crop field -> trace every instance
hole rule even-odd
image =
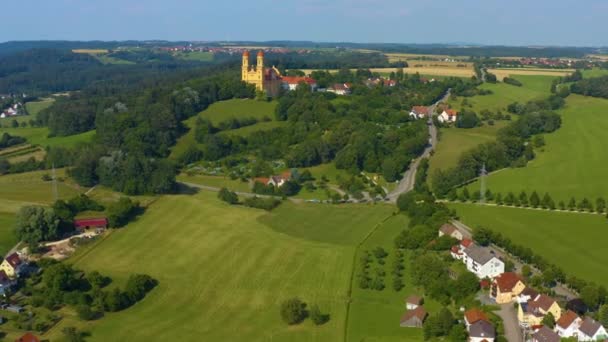
[[[492,111],[500,110],[504,113],[507,113],[506,108],[510,103],[516,102],[525,103],[530,100],[543,98],[549,96],[551,84],[553,77],[545,76],[534,76],[518,75],[513,77],[520,81],[523,85],[519,87],[500,82],[495,84],[487,83],[482,84],[479,88],[491,90],[493,93],[489,95],[480,95],[466,98],[462,97],[458,97],[456,101],[451,100],[450,105],[460,111],[462,107],[461,103],[464,98],[472,105],[471,109],[478,113],[484,109]]]
[[[344,339],[347,298],[355,244],[362,240],[378,222],[389,216],[393,207],[380,205],[342,206],[298,205],[286,202],[272,212],[228,205],[216,199],[213,193],[201,192],[194,195],[165,196],[154,202],[143,216],[123,229],[112,232],[109,237],[70,259],[75,267],[89,271],[96,270],[111,277],[119,286],[132,273],[146,273],[157,279],[160,283],[142,302],[122,312],[112,313],[89,325],[69,316],[43,338],[55,339],[66,326],[86,326],[91,332],[90,341],[128,340],[132,341],[163,340],[199,340],[201,336],[210,341],[240,340],[247,341],[287,340],[294,341],[338,341]],[[330,314],[330,322],[316,327],[308,320],[297,326],[288,326],[280,320],[279,306],[282,301],[295,295],[310,304],[318,304],[322,311]]]
[[[400,327],[399,320],[406,310],[405,305],[405,299],[411,295],[424,295],[422,289],[417,289],[412,285],[411,276],[409,272],[411,254],[407,252],[404,262],[404,281],[405,287],[400,291],[395,291],[392,287],[392,275],[389,267],[386,267],[387,273],[385,280],[386,289],[380,291],[358,288],[356,275],[353,281],[352,301],[350,306],[347,335],[347,341],[423,341],[422,329]],[[377,247],[383,247],[389,254],[385,265],[391,265],[394,254],[394,239],[407,225],[407,217],[403,215],[396,215],[381,224],[375,232],[362,245],[360,251],[366,250],[370,251]],[[442,307],[436,302],[425,298],[425,307],[429,313],[434,313]]]
[[[470,58],[467,56],[460,56],[438,55],[419,54],[403,53],[385,53],[390,63],[391,62],[407,61],[418,62],[428,62],[427,59],[432,61],[436,61],[448,59],[455,59],[457,60]]]
[[[602,196],[606,199],[608,192],[608,184],[605,177],[604,172],[608,158],[605,148],[605,133],[608,128],[608,100],[577,95],[572,94],[566,100],[566,107],[559,111],[562,115],[562,127],[555,132],[544,136],[546,144],[542,149],[536,151],[536,158],[523,168],[507,169],[487,176],[487,187],[494,192],[506,193],[510,191],[518,193],[524,190],[530,193],[534,191],[541,193],[548,192],[556,203],[560,200],[567,202],[573,196],[580,201],[584,196],[594,202],[596,198]],[[479,187],[479,183],[474,183],[468,187],[475,190]]]
[[[12,135],[19,136],[26,138],[28,143],[35,145],[39,145],[43,147],[50,146],[74,146],[82,142],[88,142],[92,140],[95,133],[94,130],[70,136],[48,137],[49,131],[47,127],[28,127],[8,128],[4,127],[0,129],[0,135],[6,132]]]
[[[40,204],[44,205],[53,203],[52,182],[43,181],[41,177],[45,174],[50,174],[51,170],[46,170],[17,174],[12,174],[0,176],[0,211],[5,212],[16,212],[20,206],[28,204]],[[57,182],[59,197],[64,199],[72,197],[82,191],[80,187],[73,183],[68,179]],[[66,178],[65,169],[58,169],[56,172],[57,177],[61,179]]]
[[[574,69],[561,69],[539,68],[498,68],[496,69],[488,69],[489,72],[495,74],[498,80],[502,80],[506,77],[510,77],[518,75],[533,76],[566,76],[574,72]]]
[[[608,257],[604,251],[606,230],[608,229],[608,222],[605,217],[598,215],[564,212],[559,212],[467,204],[449,204],[449,207],[455,209],[463,222],[475,228],[480,226],[500,232],[515,243],[531,248],[549,261],[558,265],[569,275],[574,275],[586,280],[594,281],[601,285],[608,286],[608,275],[605,271],[605,266],[608,261]]]
[[[197,115],[209,119],[213,124],[217,124],[223,121],[232,118],[241,118],[254,117],[262,120],[265,116],[274,120],[274,112],[277,102],[265,102],[248,99],[234,99],[215,103]],[[175,158],[180,155],[191,145],[197,145],[194,136],[194,128],[197,116],[195,116],[184,121],[185,125],[190,128],[190,131],[181,137],[172,151],[171,157]],[[251,133],[251,128],[247,127],[243,127],[241,131],[236,133],[245,135]],[[222,134],[230,134],[228,131]],[[249,128],[249,132],[244,129]]]
[[[486,125],[469,129],[465,129],[452,127],[448,128],[441,128],[441,134],[440,139],[436,145],[434,155],[430,158],[429,175],[431,175],[438,169],[446,169],[455,166],[462,153],[478,145],[495,140],[498,130],[506,126],[509,122],[505,121],[497,121],[494,126]]]

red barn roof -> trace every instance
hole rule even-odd
[[[288,76],[287,76],[282,76],[282,81],[289,84],[296,84],[296,85],[302,82],[309,84],[309,85],[316,84],[316,80],[313,79],[309,77]]]
[[[104,218],[91,218],[75,219],[74,224],[75,228],[97,227],[105,227],[109,224],[107,218],[103,217]]]

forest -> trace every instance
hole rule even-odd
[[[597,97],[608,98],[608,76],[601,77],[591,78],[580,80],[572,84],[569,90],[573,93],[589,96]]]

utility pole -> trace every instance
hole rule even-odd
[[[54,165],[54,163],[53,162],[52,169],[52,187],[53,197],[54,201],[57,201],[59,199],[58,190],[56,173]]]
[[[485,167],[485,163],[483,163],[480,173],[480,202],[481,204],[485,204],[485,200],[486,200],[485,196],[486,190],[486,178],[487,172]]]

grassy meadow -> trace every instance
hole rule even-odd
[[[582,70],[583,78],[590,78],[595,77],[608,76],[608,69],[603,69],[593,68],[595,69],[586,70]]]
[[[494,112],[500,110],[504,113],[507,113],[506,108],[510,103],[516,102],[524,103],[530,100],[543,98],[550,95],[550,91],[551,83],[554,77],[548,76],[538,76],[518,75],[513,77],[524,84],[519,87],[500,82],[495,84],[489,83],[482,84],[479,88],[491,90],[494,93],[489,95],[476,96],[468,98],[460,97],[449,102],[451,106],[459,110],[463,109],[461,104],[464,98],[471,104],[471,109],[478,113],[482,110],[486,109]]]
[[[10,213],[0,212],[0,256],[4,256],[18,241],[14,233],[15,219],[15,213]]]
[[[572,195],[579,201],[585,196],[593,202],[598,197],[602,195],[605,199],[608,195],[608,184],[604,173],[608,160],[605,147],[606,135],[608,128],[608,100],[577,95],[570,95],[566,100],[566,107],[560,110],[562,117],[562,127],[555,132],[544,136],[546,145],[540,149],[536,149],[536,158],[523,168],[506,169],[487,176],[487,187],[494,192],[500,192],[504,194],[511,191],[517,194],[524,189],[529,194],[534,190],[540,193],[548,192],[556,202],[562,200],[567,203]],[[469,189],[478,189],[479,183],[473,183]]]
[[[516,243],[531,248],[551,262],[560,266],[567,274],[572,275],[608,286],[608,275],[605,271],[605,266],[608,261],[608,257],[604,251],[606,232],[608,228],[608,222],[604,216],[579,213],[561,212],[500,207],[457,203],[448,206],[455,209],[463,222],[474,228],[483,227],[498,231]]]
[[[35,145],[39,145],[44,147],[49,146],[74,146],[82,142],[88,142],[92,140],[95,133],[94,130],[70,136],[48,137],[49,131],[48,127],[26,127],[10,128],[2,127],[0,130],[0,135],[6,132],[12,135],[20,136],[26,138],[28,143]]]
[[[4,175],[0,176],[0,212],[16,212],[20,206],[30,204],[36,204],[47,205],[53,202],[52,182],[48,182],[41,180],[44,174],[51,174],[51,170],[44,170],[25,173]],[[85,190],[81,188],[66,177],[65,169],[58,169],[56,172],[57,177],[65,180],[57,182],[58,192],[59,198],[65,199],[70,198]]]
[[[227,176],[199,175],[200,174],[190,175],[183,173],[177,176],[176,178],[178,181],[190,183],[207,186],[220,188],[225,187],[232,191],[243,192],[251,192],[251,187],[248,182],[243,182],[239,179],[234,180]]]
[[[148,273],[159,281],[159,285],[142,302],[122,312],[108,314],[97,322],[87,323],[68,317],[42,338],[56,339],[65,326],[78,326],[91,331],[90,341],[128,340],[133,341],[164,340],[199,340],[202,336],[211,341],[239,340],[254,341],[280,340],[299,341],[338,341],[344,339],[346,311],[355,246],[380,222],[391,214],[393,207],[384,205],[328,206],[285,203],[271,213],[260,210],[231,206],[217,200],[215,193],[201,192],[194,195],[164,196],[152,204],[144,215],[123,229],[112,232],[107,238],[69,259],[76,267],[87,271],[96,270],[113,278],[114,284],[121,285],[132,273]],[[301,325],[289,327],[282,322],[279,315],[279,306],[282,301],[295,295],[311,304],[318,304],[322,311],[331,314],[330,322],[316,327],[308,320]]]
[[[378,227],[362,245],[357,256],[357,262],[362,251],[366,250],[370,251],[377,247],[382,247],[389,253],[384,268],[387,274],[384,279],[386,287],[383,291],[379,291],[359,288],[356,277],[358,273],[356,268],[352,288],[352,300],[350,306],[347,329],[347,341],[423,341],[422,329],[400,327],[399,323],[401,316],[406,312],[405,299],[411,295],[423,296],[423,290],[415,288],[412,284],[409,271],[410,265],[411,252],[406,253],[404,264],[404,280],[405,286],[399,293],[392,288],[392,275],[390,271],[390,266],[394,257],[394,238],[407,226],[408,218],[403,215],[396,215],[382,223]],[[437,311],[442,307],[437,302],[425,298],[425,308],[432,313]]]
[[[176,145],[173,147],[171,157],[175,158],[182,154],[190,145],[196,145],[197,143],[194,137],[194,128],[196,120],[198,116],[208,119],[216,125],[222,121],[232,118],[239,118],[254,117],[258,119],[262,119],[268,117],[274,120],[274,112],[277,102],[265,102],[248,99],[233,99],[231,100],[217,102],[211,105],[199,114],[184,121],[185,125],[190,128],[189,132],[180,137]],[[249,127],[244,127],[237,130],[236,134],[248,135],[255,130],[255,125],[259,129],[269,129],[275,127],[266,127],[278,124],[271,121],[267,123],[263,122]],[[231,134],[229,130],[222,134]]]

